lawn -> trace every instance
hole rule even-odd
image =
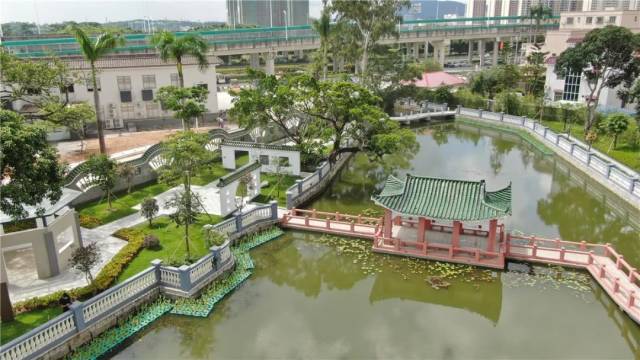
[[[631,145],[624,142],[623,136],[619,137],[616,149],[609,150],[613,140],[611,136],[599,134],[597,140],[593,143],[593,147],[603,153],[625,165],[636,171],[640,171],[640,148],[633,148]],[[584,139],[583,126],[579,124],[571,124],[571,135],[581,140],[586,143]],[[552,121],[543,121],[544,125],[559,133],[565,132],[563,128],[564,124],[562,122]],[[627,132],[637,131],[635,121],[631,121]]]
[[[279,206],[286,207],[286,190],[294,184],[297,179],[300,179],[300,177],[290,175],[270,173],[261,173],[261,181],[268,181],[268,186],[261,189],[261,194],[254,200],[258,202],[266,203],[272,200],[277,200]],[[280,180],[278,185],[279,178]]]
[[[59,306],[31,311],[16,315],[13,321],[5,323],[0,323],[0,344],[4,344],[17,337],[46,322],[62,313],[62,310],[60,306]]]
[[[157,236],[160,241],[160,246],[156,249],[143,248],[121,273],[116,281],[119,283],[149,267],[152,260],[157,259],[163,260],[163,263],[169,265],[178,261],[183,261],[186,257],[186,248],[184,238],[184,227],[178,227],[165,215],[154,220],[151,229],[146,222],[135,227],[143,232]],[[200,215],[196,224],[190,225],[190,240],[189,242],[191,257],[197,259],[205,255],[209,251],[202,233],[202,227],[207,224],[215,224],[222,220],[221,216],[210,215]]]
[[[81,218],[81,226],[88,228],[93,228],[116,220],[137,212],[133,207],[141,203],[144,198],[156,196],[170,189],[172,186],[164,183],[154,182],[131,189],[131,193],[122,192],[115,195],[115,200],[112,201],[112,209],[109,209],[106,199],[102,199],[81,205],[77,208]],[[205,185],[214,181],[231,171],[223,168],[221,162],[216,161],[200,169],[192,179],[192,185]],[[248,162],[248,156],[238,158],[238,162]]]

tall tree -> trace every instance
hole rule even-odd
[[[361,56],[360,63],[360,72],[366,75],[368,68],[369,53],[379,40],[386,36],[399,36],[397,26],[401,22],[402,18],[398,14],[403,7],[409,6],[410,2],[407,0],[363,0],[359,1],[345,0],[333,0],[331,4],[331,9],[336,15],[337,22],[351,26],[351,31],[346,33],[353,36],[360,49]]]
[[[184,190],[179,197],[173,198],[173,204],[182,206],[176,214],[177,224],[185,226],[185,242],[188,252],[189,246],[189,227],[195,220],[196,214],[190,213],[198,206],[192,201],[193,195],[191,188],[191,178],[197,171],[200,167],[212,158],[212,153],[207,150],[206,146],[210,140],[207,134],[203,133],[196,133],[192,131],[182,131],[173,135],[163,143],[163,149],[162,156],[166,159],[165,164],[161,169],[160,177],[163,182],[174,183],[177,179],[182,179]]]
[[[22,116],[15,112],[0,109],[0,211],[10,215],[16,220],[23,218],[28,214],[25,207],[30,206],[38,208],[43,200],[47,200],[52,203],[58,201],[62,193],[65,166],[59,163],[56,149],[48,144],[46,137],[46,130],[43,126],[28,124]],[[13,320],[13,313],[6,282],[8,282],[4,273],[0,275],[0,314],[2,322]]]
[[[172,33],[167,31],[163,31],[156,34],[151,38],[151,42],[157,49],[162,60],[166,62],[171,61],[175,61],[178,74],[180,87],[184,87],[183,62],[183,58],[190,55],[194,57],[198,63],[200,69],[205,69],[208,65],[207,57],[208,45],[204,39],[196,35],[187,35],[179,37]]]
[[[97,81],[97,71],[96,62],[108,53],[113,51],[116,47],[124,45],[125,41],[121,34],[106,32],[97,36],[94,41],[87,35],[83,29],[76,25],[72,25],[69,30],[75,37],[86,60],[89,62],[91,70],[91,80],[94,91],[93,92],[100,152],[102,154],[106,154],[106,145],[104,137],[102,114],[100,111],[100,99]]]
[[[595,29],[587,33],[583,41],[575,46],[567,49],[558,57],[555,67],[556,74],[562,77],[572,74],[582,74],[586,80],[589,92],[586,98],[588,113],[584,128],[585,134],[591,129],[596,119],[596,110],[601,92],[605,88],[614,88],[623,83],[630,83],[640,75],[640,59],[636,55],[640,47],[640,34],[634,34],[627,28],[609,25],[603,28]]]
[[[80,151],[84,152],[84,141],[86,137],[86,128],[87,124],[92,123],[96,121],[96,114],[94,109],[88,103],[81,103],[77,104],[70,104],[59,109],[56,109],[60,104],[50,104],[43,110],[51,114],[45,119],[52,124],[68,127],[77,135],[80,140]]]
[[[331,26],[330,9],[326,5],[326,0],[323,4],[323,9],[320,18],[313,21],[312,25],[314,29],[318,34],[320,38],[320,47],[317,54],[318,54],[317,64],[322,70],[322,79],[327,80],[328,53],[329,46],[329,39],[331,31]]]
[[[177,118],[182,120],[183,128],[189,131],[193,119],[204,114],[206,111],[205,103],[209,92],[207,89],[198,86],[185,88],[184,87],[166,86],[159,89],[156,97],[156,101],[160,102],[164,108],[174,111],[174,114]]]

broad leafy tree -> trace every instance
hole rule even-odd
[[[59,163],[56,149],[49,145],[46,139],[46,130],[45,126],[28,124],[22,116],[12,111],[0,110],[0,138],[1,142],[0,161],[2,181],[0,185],[0,210],[19,220],[27,215],[26,206],[32,206],[36,207],[45,199],[53,203],[61,197],[64,178],[65,165]]]
[[[0,89],[0,95],[7,108],[10,103],[19,101],[32,107],[35,111],[26,112],[22,115],[31,120],[47,120],[50,116],[66,109],[69,101],[66,95],[69,85],[73,83],[75,77],[64,63],[56,58],[41,60],[21,59],[0,47],[0,81],[3,85]]]
[[[251,128],[272,124],[278,127],[289,140],[297,144],[302,151],[310,151],[320,154],[320,144],[328,142],[332,144],[329,160],[334,161],[340,153],[362,151],[372,156],[379,156],[397,151],[414,149],[416,145],[415,136],[410,130],[400,128],[398,124],[390,119],[381,107],[382,99],[364,87],[347,81],[319,81],[307,75],[290,76],[277,79],[273,76],[261,75],[254,89],[242,90],[235,101],[231,114],[240,120],[241,125]],[[304,147],[316,145],[311,151]]]
[[[84,141],[86,137],[86,128],[89,123],[95,123],[96,119],[95,109],[86,103],[70,104],[59,109],[57,109],[59,105],[52,103],[45,107],[45,112],[49,112],[51,114],[45,119],[49,122],[55,125],[64,126],[72,130],[80,140],[80,151],[84,152]]]
[[[194,193],[189,189],[174,192],[170,198],[165,203],[165,207],[173,209],[173,213],[169,215],[170,219],[175,222],[177,226],[184,226],[185,230],[185,243],[187,255],[187,261],[191,260],[189,240],[189,226],[197,221],[198,214],[205,212],[201,201],[197,194]]]
[[[603,125],[603,130],[614,138],[613,139],[611,146],[614,150],[616,148],[617,144],[618,137],[627,130],[629,126],[630,118],[628,115],[620,113],[615,113],[607,116]]]
[[[187,56],[193,56],[202,70],[208,66],[207,56],[208,46],[204,39],[196,35],[190,34],[182,36],[177,36],[173,33],[167,31],[163,31],[156,34],[151,38],[151,42],[157,49],[162,60],[166,62],[175,60],[179,81],[180,88],[184,88],[183,59]]]
[[[601,93],[604,88],[614,88],[621,84],[627,84],[633,82],[640,74],[640,60],[636,55],[640,47],[640,35],[632,33],[629,29],[610,25],[606,27],[593,30],[587,33],[583,41],[575,46],[567,49],[558,57],[555,67],[555,73],[562,77],[571,74],[582,74],[586,81],[588,88],[586,102],[588,113],[584,128],[585,133],[592,128],[596,120],[596,110]]]
[[[97,74],[98,70],[96,66],[96,62],[119,46],[124,45],[125,41],[123,37],[119,34],[107,32],[99,35],[93,39],[81,28],[77,25],[72,25],[69,30],[75,37],[79,45],[83,55],[90,65],[91,71],[91,82],[94,90],[93,93],[96,116],[100,153],[105,154],[106,150],[102,118],[102,114],[100,111],[100,99],[97,81]]]
[[[405,0],[363,0],[359,1],[343,0],[333,0],[331,3],[331,10],[335,13],[337,21],[349,27],[350,31],[344,33],[353,37],[359,49],[360,57],[359,66],[361,73],[366,74],[368,70],[369,53],[379,40],[386,36],[398,36],[397,25],[402,20],[398,13],[404,7],[409,5],[409,1]]]
[[[206,146],[209,141],[208,135],[203,133],[197,133],[190,131],[182,131],[173,135],[163,143],[163,151],[162,156],[164,156],[166,165],[162,167],[160,177],[162,181],[172,184],[177,180],[182,179],[184,190],[180,192],[180,196],[172,199],[174,206],[180,206],[174,216],[174,221],[180,225],[184,225],[185,229],[185,241],[188,252],[189,232],[189,227],[195,220],[198,212],[192,209],[199,209],[199,202],[197,198],[192,199],[191,182],[191,177],[196,173],[199,168],[212,159],[212,153],[207,150]]]
[[[100,261],[100,253],[96,243],[92,243],[81,247],[76,248],[71,254],[69,261],[71,267],[81,272],[85,275],[87,281],[91,286],[95,292],[96,288],[94,282],[94,278],[91,271]]]
[[[157,94],[156,101],[160,102],[164,108],[174,111],[174,114],[177,118],[182,120],[183,128],[189,130],[193,121],[197,117],[201,116],[207,111],[205,104],[207,98],[208,90],[202,87],[197,86],[184,88],[184,87],[167,86],[160,88]]]
[[[118,165],[117,169],[117,173],[119,177],[125,181],[127,185],[127,193],[130,193],[134,176],[136,175],[136,166],[128,162],[125,162]]]
[[[113,189],[118,181],[118,166],[116,161],[103,154],[93,155],[85,162],[86,169],[92,176],[92,184],[96,186],[102,190],[107,199],[109,210],[113,209],[112,208]]]

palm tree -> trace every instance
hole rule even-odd
[[[329,45],[330,25],[330,13],[327,7],[325,6],[322,11],[320,18],[316,20],[314,20],[312,25],[314,29],[318,34],[320,38],[321,63],[323,67],[323,80],[327,80],[327,54]]]
[[[536,34],[539,32],[541,21],[544,19],[550,18],[553,14],[553,10],[549,6],[541,4],[531,6],[530,11],[530,19],[535,20],[535,24]],[[530,35],[530,42],[532,42],[533,37]]]
[[[91,76],[93,88],[94,103],[96,115],[97,129],[98,131],[100,154],[106,154],[106,148],[103,129],[102,115],[100,111],[100,101],[96,75],[97,71],[96,66],[96,61],[117,47],[124,45],[125,41],[123,37],[119,34],[113,33],[103,33],[97,36],[94,41],[88,36],[82,28],[75,24],[70,27],[70,31],[75,37],[86,60],[89,61],[91,68]]]
[[[161,59],[165,62],[171,60],[175,60],[178,73],[180,87],[184,87],[183,65],[182,62],[184,56],[190,55],[195,57],[201,70],[205,69],[208,65],[207,58],[207,54],[208,46],[205,40],[198,36],[194,35],[187,35],[179,37],[172,33],[167,31],[163,31],[156,34],[151,38],[151,42],[159,52]]]

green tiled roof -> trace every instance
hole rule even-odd
[[[425,177],[418,177],[407,174],[406,179],[402,180],[390,176],[387,180],[383,189],[379,195],[373,196],[372,200],[381,206],[402,214],[427,217],[433,219],[471,221],[498,218],[511,214],[511,184],[504,188],[493,192],[486,191],[484,180],[478,181],[455,180]]]

